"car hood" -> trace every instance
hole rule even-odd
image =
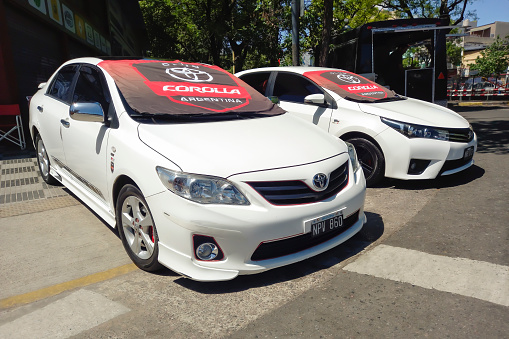
[[[179,166],[183,172],[218,176],[225,178],[235,174],[296,166],[319,161],[347,151],[346,145],[317,127],[305,121],[287,114],[278,116],[230,121],[178,124],[163,124],[159,125],[145,124],[140,124],[138,130],[141,141]]]
[[[363,112],[376,115],[390,119],[409,123],[436,127],[459,128],[465,128],[469,127],[469,123],[463,117],[451,110],[441,106],[427,102],[410,98],[405,99],[407,100],[402,100],[379,103],[359,103],[359,107]]]

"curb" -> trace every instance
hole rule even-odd
[[[470,101],[466,102],[448,102],[448,105],[455,106],[469,107],[470,106],[508,106],[509,102],[507,101],[493,101],[489,102],[483,101]]]

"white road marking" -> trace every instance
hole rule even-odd
[[[99,325],[115,317],[130,311],[127,307],[112,301],[97,293],[81,289],[36,311],[25,315],[13,321],[0,326],[0,338],[67,338]]]
[[[343,268],[344,270],[402,282],[410,283],[421,287],[448,292],[479,299],[505,306],[509,306],[509,267],[490,263],[463,258],[454,258],[430,254],[408,249],[384,245],[380,245]]]

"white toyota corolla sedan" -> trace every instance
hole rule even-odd
[[[361,76],[344,70],[313,67],[270,67],[244,71],[235,74],[263,94],[277,102],[286,111],[313,123],[333,135],[351,143],[355,146],[368,186],[375,185],[383,176],[402,180],[421,179],[432,179],[442,175],[449,175],[465,170],[473,164],[473,156],[477,147],[477,138],[470,125],[463,117],[449,109],[430,103],[398,95],[384,87]]]
[[[218,67],[177,61],[133,60],[105,60],[93,58],[82,58],[65,62],[30,100],[30,128],[42,177],[48,183],[62,183],[110,225],[117,228],[127,253],[136,265],[144,270],[154,271],[163,265],[187,277],[202,281],[230,280],[241,274],[252,274],[299,261],[330,249],[347,240],[361,229],[366,220],[364,212],[365,180],[354,147],[289,114],[239,79]]]

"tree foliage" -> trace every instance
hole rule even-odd
[[[455,25],[463,21],[467,16],[469,17],[476,18],[476,13],[467,11],[467,5],[472,3],[477,0],[382,0],[380,5],[387,10],[394,11],[397,16],[401,18],[430,18],[447,17],[453,19],[453,24]]]
[[[247,68],[291,63],[291,0],[144,0],[139,2],[146,25],[150,46],[148,56],[169,59],[179,59],[185,61],[195,61],[214,64],[226,69],[238,71]],[[476,0],[306,0],[305,14],[300,19],[300,36],[301,52],[310,52],[321,65],[327,65],[327,55],[335,50],[331,42],[335,36],[349,29],[358,27],[369,22],[378,21],[394,18],[437,17],[441,15],[450,15],[458,20],[465,15],[467,4]]]
[[[494,42],[483,51],[481,52],[481,56],[478,56],[475,62],[476,63],[469,68],[479,71],[479,75],[483,77],[497,76],[504,72],[508,68],[509,64],[509,36],[507,36],[503,39],[498,36],[497,37]]]
[[[261,0],[257,1],[247,0],[145,0],[139,2],[146,25],[149,39],[150,51],[149,56],[161,58],[189,60],[215,64],[227,69],[235,67],[237,72],[242,69],[246,60],[251,60],[250,55],[263,54],[265,61],[270,64],[276,63],[280,52],[280,36],[282,17],[284,15],[283,4],[286,0]]]
[[[314,56],[316,60],[321,60],[320,65],[327,66],[327,61],[323,57],[323,53],[327,53],[329,49],[333,50],[334,46],[330,46],[331,38],[349,29],[358,27],[369,22],[384,20],[389,19],[389,13],[383,11],[379,5],[382,0],[335,0],[331,1],[323,0],[312,0],[306,8],[304,16],[301,19],[301,46],[304,51],[308,51]],[[332,2],[332,16],[331,27],[324,27],[324,17],[327,8]],[[328,40],[322,35],[325,31],[330,32],[330,37]]]
[[[446,44],[446,52],[448,60],[452,65],[456,66],[460,66],[462,61],[462,51],[465,49],[459,45],[456,41],[447,41]]]

